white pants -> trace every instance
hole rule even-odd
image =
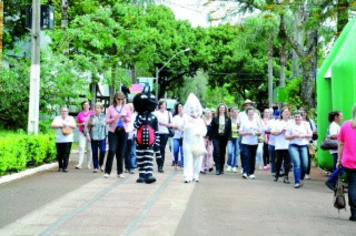
[[[80,132],[79,139],[79,158],[78,165],[82,166],[83,162],[83,161],[85,150],[86,147],[87,155],[87,160],[88,166],[91,166],[92,158],[92,153],[91,146],[90,142],[87,142],[87,140],[83,133]]]
[[[183,147],[184,159],[184,175],[185,181],[191,182],[192,181],[198,181],[199,179],[199,175],[202,163],[202,156],[198,157],[193,157],[193,156],[190,150],[188,153],[188,149],[186,152],[184,148]]]

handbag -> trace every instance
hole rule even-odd
[[[69,127],[63,127],[62,130],[62,134],[64,135],[68,135],[72,133],[72,129]]]
[[[335,189],[334,200],[334,207],[340,211],[340,209],[345,209],[346,212],[346,203],[344,191],[344,186],[342,184],[341,180],[341,176],[342,175],[338,174],[338,179],[337,188]]]
[[[207,154],[207,150],[206,150],[204,141],[202,137],[203,136],[199,136],[197,139],[196,143],[194,145],[193,143],[192,149],[192,153],[193,157],[198,157],[203,156]]]
[[[336,139],[332,139],[328,136],[326,136],[322,142],[321,145],[321,149],[326,150],[337,150],[338,148],[338,141]]]
[[[174,137],[175,133],[175,130],[172,128],[168,128],[167,126],[169,133],[169,137]],[[169,125],[171,123],[170,118],[169,112],[168,111],[168,116],[169,120],[168,118],[169,122],[168,121]]]
[[[308,145],[309,154],[311,155],[315,155],[316,151],[316,146],[314,142],[310,142]]]

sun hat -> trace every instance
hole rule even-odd
[[[246,101],[242,104],[243,106],[247,104],[251,104],[252,106],[253,102],[251,100],[247,99],[248,100],[244,100]]]

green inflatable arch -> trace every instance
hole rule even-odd
[[[335,110],[340,110],[344,116],[344,121],[351,118],[351,110],[353,105],[356,101],[356,18],[347,24],[338,38],[334,46],[322,65],[318,72],[317,79],[317,118],[319,139],[318,140],[318,164],[321,168],[331,170],[333,166],[333,159],[329,152],[321,149],[320,144],[325,136],[329,125],[328,120],[328,112]]]

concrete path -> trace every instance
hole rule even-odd
[[[255,180],[243,180],[238,173],[215,176],[212,172],[201,176],[199,183],[183,184],[182,169],[175,170],[166,163],[164,174],[155,173],[158,182],[150,185],[134,183],[139,175],[126,174],[126,179],[121,179],[112,174],[107,180],[102,173],[95,174],[88,170],[74,170],[75,163],[71,163],[71,168],[68,174],[56,172],[55,168],[36,175],[0,186],[0,196],[2,200],[0,204],[0,218],[5,220],[6,216],[23,208],[28,209],[0,229],[0,235],[220,235],[356,235],[356,223],[348,221],[349,211],[338,211],[332,207],[333,193],[324,186],[325,176],[319,169],[313,169],[312,180],[305,181],[305,186],[295,190],[292,185],[283,184],[281,179],[278,183],[273,182],[269,172],[257,171]],[[27,197],[20,189],[28,190]],[[32,208],[25,207],[32,204]]]

